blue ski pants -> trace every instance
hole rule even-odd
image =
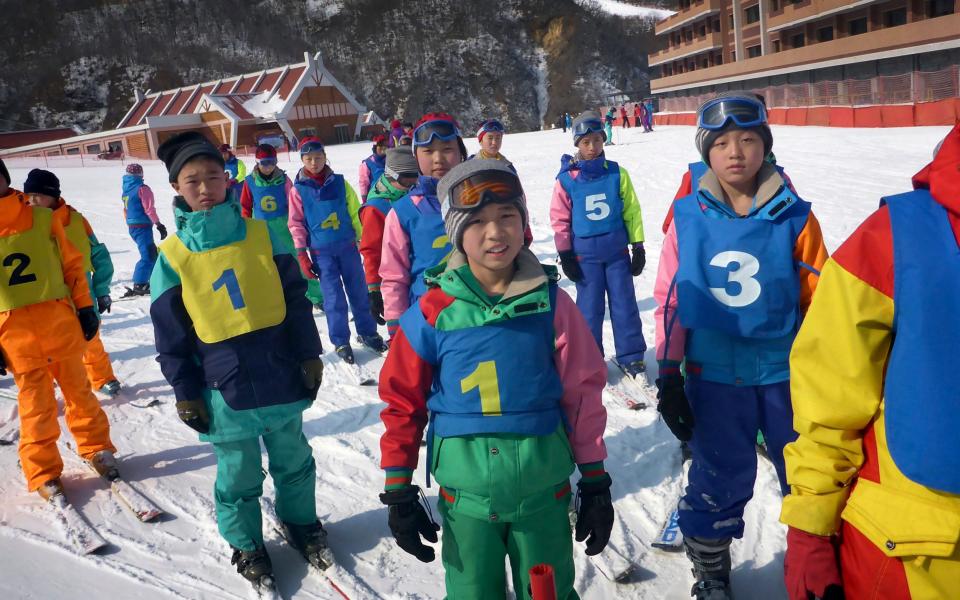
[[[140,257],[134,268],[133,279],[133,283],[138,284],[145,284],[149,282],[150,278],[158,253],[153,236],[153,228],[151,224],[147,226],[128,226],[128,230],[131,237],[137,246]]]
[[[350,343],[348,306],[353,315],[357,334],[364,337],[377,334],[377,328],[370,311],[368,292],[360,255],[355,244],[333,244],[319,251],[312,248],[311,253],[314,265],[320,274],[320,283],[323,296],[323,305],[331,341],[336,347]]]
[[[757,470],[757,431],[762,432],[779,480],[782,495],[788,494],[783,454],[783,447],[798,437],[794,430],[789,381],[757,386],[739,386],[711,382],[688,376],[685,389],[695,420],[693,436],[689,444],[692,455],[687,487],[679,507],[679,526],[684,535],[707,539],[741,538],[744,530],[743,511],[753,494]]]
[[[260,438],[256,436],[230,442],[220,442],[212,444],[218,461],[214,492],[218,529],[225,540],[233,547],[248,551],[263,545],[262,520],[260,499],[263,492],[262,460]],[[276,489],[275,507],[277,516],[281,521],[298,525],[311,524],[317,520],[315,499],[316,469],[311,447],[302,431],[302,416],[299,414],[281,427],[261,436],[268,455],[268,469]]]
[[[623,364],[644,359],[644,354],[647,348],[643,334],[630,267],[629,253],[625,250],[614,254],[605,261],[599,261],[581,258],[579,263],[583,272],[583,280],[576,284],[577,294],[577,305],[583,314],[600,349],[603,354],[602,329],[606,306],[609,302],[610,317],[614,338],[617,361]]]

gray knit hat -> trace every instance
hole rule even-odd
[[[734,122],[730,122],[721,130],[710,130],[698,127],[695,138],[695,143],[704,163],[709,166],[709,151],[716,139],[728,131],[735,129],[741,129]],[[761,95],[751,92],[739,91],[723,92],[705,102],[697,109],[698,116],[707,103],[719,98],[743,98],[758,101],[766,107],[765,98]],[[746,128],[745,130],[756,132],[761,138],[764,144],[764,156],[768,155],[772,151],[773,139],[769,124],[765,123],[756,127]]]
[[[440,202],[448,238],[456,250],[463,252],[462,242],[463,232],[466,222],[473,211],[482,207],[486,202],[480,202],[472,209],[460,209],[451,207],[449,199],[450,192],[456,185],[473,176],[483,172],[495,171],[508,176],[516,180],[517,186],[522,188],[518,177],[506,162],[494,159],[472,159],[457,165],[441,178],[437,187],[437,197]],[[525,196],[521,195],[510,200],[520,210],[524,231],[527,227],[528,217]]]
[[[391,148],[386,151],[386,158],[384,172],[387,176],[395,181],[399,179],[401,173],[411,173],[419,175],[419,167],[415,156],[404,148]]]
[[[602,133],[605,141],[607,141],[606,134],[603,128],[603,119],[599,112],[591,110],[583,112],[574,119],[572,123],[571,129],[573,133],[573,142],[576,146],[579,142],[586,134],[577,135],[576,131],[578,124],[590,121],[598,121],[601,125],[600,133]]]

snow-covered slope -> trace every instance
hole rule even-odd
[[[614,15],[624,17],[633,17],[650,18],[656,20],[661,20],[673,14],[674,11],[657,8],[643,7],[628,3],[615,0],[577,0],[578,4],[586,6],[595,5],[605,12]]]
[[[164,522],[142,525],[115,504],[102,484],[82,468],[67,433],[60,441],[66,463],[65,482],[70,497],[112,545],[105,555],[78,558],[66,547],[54,521],[39,498],[26,493],[14,446],[0,447],[0,554],[3,558],[0,598],[245,598],[248,587],[230,567],[228,549],[217,533],[212,498],[215,458],[210,447],[177,420],[172,397],[156,363],[147,299],[117,303],[104,320],[103,339],[118,375],[132,397],[156,396],[162,404],[141,410],[119,400],[103,400],[126,476],[170,514]],[[318,402],[305,413],[305,430],[314,449],[318,469],[317,506],[343,570],[340,574],[351,598],[422,599],[443,597],[443,573],[439,563],[425,565],[400,551],[389,536],[384,509],[376,498],[384,480],[378,466],[381,405],[374,388],[356,388],[334,368],[328,370]],[[678,474],[677,444],[652,408],[634,413],[606,394],[609,417],[606,437],[617,517],[612,542],[643,565],[633,583],[614,585],[600,575],[577,548],[577,588],[583,598],[687,599],[692,581],[686,559],[646,548],[673,498]],[[874,209],[880,196],[908,189],[910,176],[926,163],[946,127],[879,130],[775,127],[775,152],[803,197],[812,201],[831,251]],[[654,339],[652,287],[662,238],[660,224],[688,162],[697,160],[691,127],[661,127],[651,134],[618,129],[607,156],[627,167],[642,203],[646,224],[648,267],[635,285],[648,344]],[[740,599],[784,598],[782,579],[784,528],[777,523],[779,499],[773,470],[762,460],[755,497],[748,509],[746,536],[734,544],[734,587]],[[65,197],[88,217],[101,240],[109,246],[116,266],[115,297],[129,281],[137,255],[122,220],[119,197],[122,165],[102,162],[98,166],[56,168]],[[546,262],[555,256],[547,209],[560,154],[571,150],[570,136],[557,130],[506,136],[503,152],[516,164],[528,195],[536,253]],[[268,532],[268,543],[285,598],[338,598],[325,582],[308,573],[300,559]],[[329,147],[330,163],[356,187],[358,163],[370,152],[366,143]],[[146,180],[157,194],[162,220],[172,228],[171,190],[160,162],[145,164]],[[12,171],[15,187],[23,182],[28,170],[19,164]],[[382,360],[358,350],[360,360],[377,367]],[[0,420],[10,414],[12,403],[0,397]],[[10,377],[0,380],[0,386],[12,386]],[[322,334],[327,328],[321,317],[317,322]],[[575,288],[564,280],[563,287],[572,294]],[[609,324],[604,335],[612,349]],[[648,364],[655,364],[652,349],[647,355]],[[423,470],[415,478],[423,485]],[[273,493],[268,479],[265,494]],[[435,500],[435,487],[426,491]]]

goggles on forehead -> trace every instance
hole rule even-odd
[[[697,114],[697,126],[704,129],[713,131],[722,129],[732,122],[739,127],[744,128],[756,127],[767,122],[766,107],[758,100],[745,97],[727,97],[712,100],[703,105]]]
[[[489,133],[491,132],[504,133],[505,129],[502,123],[498,120],[494,119],[489,119],[491,120],[484,121],[480,126],[478,130],[478,135],[481,133]]]
[[[314,152],[324,152],[324,148],[321,142],[310,141],[306,143],[301,146],[300,150],[300,154],[302,155]]]
[[[458,209],[472,209],[477,208],[488,202],[504,202],[523,197],[523,190],[519,180],[514,174],[498,171],[485,171],[473,175],[457,183],[451,187],[445,200],[449,203],[450,207]]]
[[[573,135],[577,137],[584,136],[591,133],[604,131],[603,125],[601,121],[596,119],[591,119],[574,124],[573,129]]]
[[[277,163],[277,159],[272,157],[264,158],[257,160],[258,164],[265,166],[275,166]]]
[[[449,141],[461,137],[461,133],[456,124],[450,121],[440,120],[434,120],[425,122],[413,130],[413,147],[428,145],[433,142],[435,138],[444,141]]]

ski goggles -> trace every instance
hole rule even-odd
[[[445,199],[451,208],[468,210],[477,208],[488,202],[508,202],[523,197],[523,190],[519,180],[515,174],[499,171],[484,171],[470,176],[452,186],[449,190]]]
[[[591,133],[604,131],[603,123],[599,120],[595,119],[590,119],[574,124],[572,130],[575,137],[580,137],[585,136]]]
[[[273,157],[269,157],[267,158],[262,158],[257,161],[259,165],[266,166],[273,166],[277,165],[277,159]]]
[[[482,133],[491,133],[489,132],[503,133],[505,132],[505,128],[499,120],[493,119],[482,122],[477,133],[478,137]]]
[[[302,155],[314,152],[324,152],[324,147],[322,143],[318,141],[309,141],[302,144],[300,148],[300,154]]]
[[[413,146],[416,147],[430,144],[436,139],[443,141],[450,141],[462,136],[460,130],[454,122],[443,120],[432,120],[424,123],[413,130]]]
[[[743,128],[757,127],[767,122],[766,107],[758,100],[745,97],[727,97],[713,99],[702,106],[697,115],[697,127],[712,131],[720,130],[727,126],[731,121],[737,126]]]

